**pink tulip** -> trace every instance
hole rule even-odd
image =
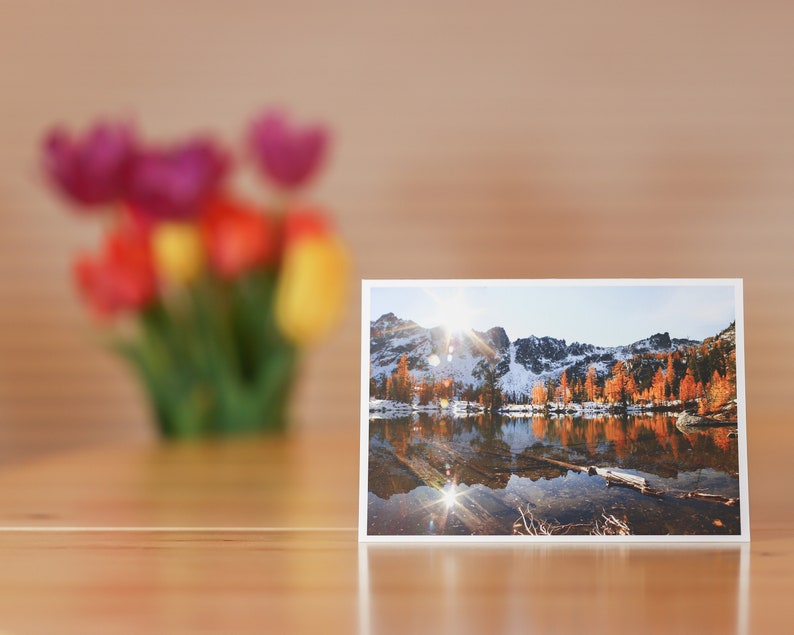
[[[48,133],[43,143],[44,169],[50,180],[68,197],[80,205],[93,207],[113,202],[122,196],[135,142],[132,129],[125,125],[99,122],[81,137],[74,136],[61,127],[55,128]]]
[[[317,125],[300,128],[292,124],[284,114],[272,110],[257,118],[251,126],[249,133],[249,144],[253,154],[264,174],[280,187],[287,190],[296,189],[307,183],[319,169],[325,157],[328,135],[324,127]]]
[[[173,148],[146,149],[137,153],[131,165],[127,190],[127,200],[137,212],[162,220],[184,220],[197,217],[215,193],[227,171],[229,164],[228,155],[208,139],[194,139]]]

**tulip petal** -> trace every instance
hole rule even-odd
[[[340,319],[345,305],[350,264],[348,254],[342,242],[334,235],[308,237],[290,245],[284,255],[281,274],[276,291],[275,311],[277,324],[283,335],[298,345],[307,345],[324,337]]]
[[[328,138],[328,134],[325,128],[319,125],[302,128],[295,127],[284,114],[272,110],[254,121],[249,131],[249,143],[253,154],[264,174],[277,185],[285,189],[296,189],[306,184],[318,171],[324,159]]]

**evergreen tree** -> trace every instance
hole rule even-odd
[[[486,409],[491,411],[495,411],[503,405],[503,397],[499,383],[500,377],[495,365],[486,361],[478,366],[474,374],[482,380],[481,391],[481,396],[482,402]]]

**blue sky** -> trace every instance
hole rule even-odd
[[[628,344],[660,332],[668,332],[673,337],[701,340],[714,335],[735,320],[735,287],[729,283],[649,284],[645,283],[597,284],[545,281],[515,284],[474,282],[455,286],[434,283],[423,286],[420,280],[408,286],[370,286],[370,321],[390,311],[401,318],[412,320],[425,327],[448,325],[455,329],[468,328],[483,331],[495,326],[503,326],[511,340],[531,335],[546,336],[604,346]]]

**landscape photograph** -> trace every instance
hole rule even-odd
[[[362,531],[365,537],[524,536],[606,540],[616,536],[741,538],[747,530],[745,484],[741,283],[733,280],[658,281],[427,281],[365,283],[364,312],[365,335],[364,372],[366,381],[362,430],[366,451],[366,484],[362,486]]]

